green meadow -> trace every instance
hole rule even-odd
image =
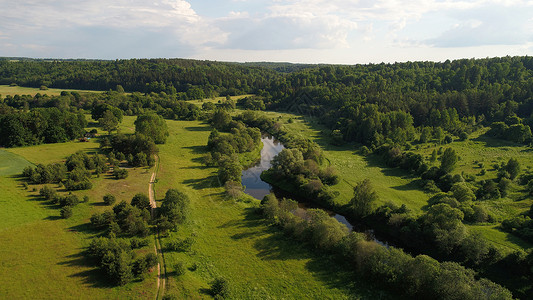
[[[181,298],[207,298],[211,281],[220,276],[228,279],[235,299],[251,299],[286,298],[345,299],[354,297],[375,298],[377,292],[361,282],[355,281],[352,273],[339,267],[328,258],[315,254],[305,246],[291,240],[275,228],[269,227],[258,213],[258,200],[251,199],[241,202],[226,200],[216,178],[216,169],[203,166],[200,161],[207,150],[205,147],[211,128],[199,122],[167,121],[170,131],[170,136],[166,144],[160,146],[160,166],[156,188],[156,196],[160,200],[168,188],[177,188],[188,194],[191,200],[191,215],[189,221],[167,237],[163,238],[163,248],[172,239],[183,239],[193,234],[196,241],[189,252],[165,252],[167,272],[170,276],[166,293],[177,295]],[[183,262],[188,269],[185,275],[175,276],[173,266],[178,262]]]
[[[91,190],[73,192],[80,197],[89,195],[89,203],[81,203],[75,207],[73,217],[65,220],[59,217],[59,209],[54,205],[42,200],[37,191],[43,186],[30,184],[28,190],[24,188],[18,173],[0,176],[0,187],[3,191],[0,197],[0,210],[2,214],[0,221],[0,239],[2,246],[0,250],[0,280],[2,284],[0,291],[0,299],[111,299],[154,298],[156,293],[156,272],[151,272],[143,282],[134,282],[122,287],[114,287],[107,283],[105,277],[83,256],[83,251],[95,234],[88,226],[90,215],[110,209],[102,204],[102,197],[107,193],[113,193],[117,198],[117,202],[123,200],[130,201],[134,194],[141,192],[147,193],[151,170],[140,168],[129,170],[129,177],[125,180],[115,180],[106,175],[93,179],[94,186]],[[92,152],[97,151],[98,145],[95,141],[84,143],[74,141],[69,143],[51,144],[1,150],[13,157],[19,157],[18,168],[31,163],[50,163],[64,161],[67,156],[78,151]],[[152,244],[140,252],[153,251]]]
[[[41,90],[40,88],[35,88],[15,86],[4,85],[0,85],[0,95],[4,97],[8,95],[14,96],[15,95],[29,95],[33,96],[38,93],[42,95],[56,96],[61,94],[62,91],[72,92],[87,93],[99,93],[100,91],[83,90],[67,89],[61,89],[49,88],[45,90]]]
[[[173,294],[181,298],[211,298],[209,291],[212,280],[221,276],[229,280],[233,295],[238,299],[289,298],[343,299],[389,297],[385,294],[365,282],[356,280],[352,271],[342,269],[328,257],[316,253],[286,237],[279,229],[269,226],[258,212],[258,201],[248,198],[239,202],[226,199],[216,177],[216,169],[203,166],[200,161],[206,150],[206,144],[211,128],[202,122],[167,121],[171,134],[166,144],[159,146],[160,165],[155,187],[157,199],[161,199],[168,188],[177,188],[188,194],[191,200],[191,217],[187,223],[163,239],[163,249],[170,240],[195,235],[196,242],[189,252],[165,252],[168,279],[165,294]],[[129,201],[137,192],[147,193],[148,184],[152,170],[145,168],[130,169],[127,180],[114,180],[105,175],[93,180],[94,187],[90,190],[74,192],[81,197],[87,195],[90,200],[75,207],[73,218],[61,219],[57,207],[42,200],[37,194],[42,185],[31,185],[26,190],[17,175],[23,166],[33,163],[50,163],[64,161],[68,155],[80,151],[91,153],[98,151],[98,141],[92,140],[86,144],[77,141],[8,149],[4,155],[17,158],[21,161],[11,174],[0,177],[0,187],[3,191],[0,201],[0,208],[4,217],[0,219],[0,240],[5,247],[0,248],[0,299],[30,298],[47,299],[120,299],[156,297],[156,271],[151,272],[143,282],[134,282],[122,287],[114,287],[106,283],[105,278],[83,255],[84,249],[96,234],[88,226],[90,215],[110,209],[102,204],[102,196],[112,192],[119,200]],[[125,117],[119,130],[124,133],[133,132],[135,117]],[[180,260],[188,267],[187,273],[179,277],[174,274],[174,265]],[[152,251],[154,245],[150,244],[143,252]]]

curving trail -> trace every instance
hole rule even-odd
[[[165,290],[166,280],[166,269],[163,251],[162,250],[160,237],[159,230],[155,236],[155,243],[154,248],[155,252],[159,259],[157,267],[158,271],[157,284],[156,299],[162,299]],[[155,161],[155,166],[149,183],[149,187],[148,191],[151,209],[152,219],[155,217],[155,210],[157,206],[155,199],[154,185],[155,183],[157,171],[159,167],[159,157],[156,155],[154,155]]]

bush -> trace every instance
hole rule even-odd
[[[122,169],[117,166],[118,167],[114,167],[113,176],[117,179],[124,179],[128,177],[128,171],[126,169]]]
[[[79,202],[79,198],[75,195],[69,195],[65,197],[61,197],[59,200],[59,204],[64,207],[67,206],[72,206],[70,207],[76,206]]]
[[[229,286],[228,281],[224,278],[220,277],[216,279],[215,279],[213,283],[211,285],[211,291],[212,295],[216,298],[218,297],[223,298],[223,299],[228,297],[229,295]]]
[[[52,199],[57,193],[56,190],[46,185],[42,188],[40,189],[39,194],[47,200],[48,200]]]
[[[103,196],[103,202],[107,205],[113,205],[116,201],[116,199],[114,195],[110,194],[107,194]]]
[[[73,214],[72,207],[70,206],[65,206],[61,209],[60,213],[62,218],[66,219],[70,218]]]
[[[180,276],[185,274],[187,269],[186,269],[185,265],[181,260],[174,265],[174,268],[176,276]]]

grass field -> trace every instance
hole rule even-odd
[[[6,176],[11,175],[20,174],[25,167],[33,165],[28,161],[20,156],[5,150],[0,149],[0,176]]]
[[[113,193],[117,198],[117,202],[123,200],[129,201],[138,192],[147,193],[151,170],[140,168],[129,170],[129,177],[125,180],[115,180],[104,176],[93,179],[94,186],[91,190],[75,192],[80,197],[87,194],[91,200],[87,203],[82,203],[75,207],[73,217],[67,220],[59,218],[59,209],[52,205],[41,200],[37,195],[41,185],[30,185],[27,191],[22,186],[22,181],[15,176],[0,176],[0,187],[2,193],[0,200],[0,274],[0,299],[109,299],[154,298],[156,291],[156,272],[151,272],[143,282],[134,282],[122,287],[111,287],[99,271],[84,258],[82,252],[95,234],[88,226],[90,216],[96,212],[102,212],[111,208],[102,204],[102,196],[107,193]],[[52,144],[9,149],[9,155],[15,153],[27,160],[36,163],[48,163],[62,161],[67,156],[79,150],[91,152],[96,151],[98,143],[93,142],[89,143],[69,142],[71,143]],[[142,252],[153,251],[153,243]],[[133,123],[132,119],[125,123]]]
[[[177,238],[185,238],[193,232],[196,236],[196,242],[188,253],[166,252],[167,271],[172,275],[174,263],[183,261],[187,267],[196,266],[196,271],[188,271],[180,277],[172,276],[168,283],[167,294],[175,294],[182,298],[207,298],[210,281],[221,275],[230,282],[235,298],[240,299],[264,299],[273,298],[310,299],[344,299],[357,297],[370,298],[377,298],[377,292],[360,283],[354,282],[351,275],[326,259],[309,251],[307,247],[294,242],[286,237],[277,229],[268,227],[256,210],[257,203],[254,199],[247,203],[224,200],[223,189],[217,187],[216,169],[204,167],[199,161],[201,157],[206,151],[206,143],[211,129],[200,122],[167,121],[171,133],[166,145],[161,145],[159,154],[161,163],[156,186],[156,197],[161,199],[168,188],[177,188],[188,194],[191,199],[191,217],[188,223],[180,227],[179,231],[163,239],[163,246],[170,240]]]
[[[42,95],[46,94],[50,96],[55,96],[60,95],[62,91],[66,91],[71,92],[73,91],[81,93],[100,93],[100,91],[83,90],[63,89],[58,89],[50,88],[46,90],[41,90],[38,88],[22,87],[18,86],[0,85],[0,94],[3,98],[8,95],[14,96],[15,95],[29,95],[33,96],[38,93]]]

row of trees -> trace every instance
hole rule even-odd
[[[297,206],[296,202],[286,199],[280,201],[272,194],[265,197],[262,207],[266,217],[272,223],[280,226],[287,234],[310,244],[316,248],[337,255],[357,273],[378,284],[408,297],[427,299],[433,298],[440,299],[512,299],[511,293],[504,288],[486,279],[476,279],[474,271],[467,269],[456,263],[450,262],[441,263],[425,255],[412,256],[397,248],[382,246],[375,242],[367,240],[363,234],[353,232],[349,233],[346,227],[333,218],[329,217],[324,211],[315,209],[308,210],[304,218],[292,214]]]

